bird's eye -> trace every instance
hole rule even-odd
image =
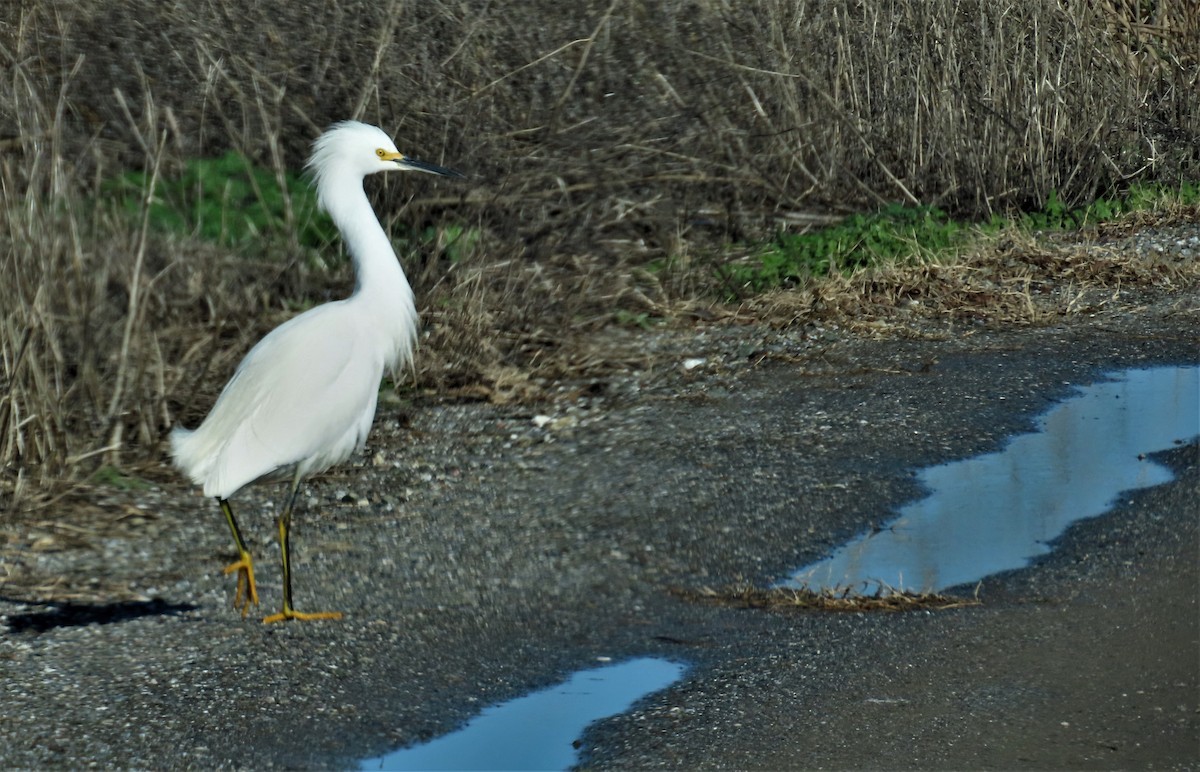
[[[375,152],[378,157],[382,159],[386,156],[386,151],[382,148],[378,148]]]

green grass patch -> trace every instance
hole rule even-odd
[[[281,253],[271,244],[296,245],[314,255],[338,253],[330,247],[339,239],[336,228],[328,216],[318,210],[316,192],[307,179],[288,171],[280,178],[273,170],[253,165],[249,159],[231,150],[220,158],[188,160],[179,176],[160,177],[150,203],[149,225],[157,231],[204,240],[233,250],[267,255]],[[419,233],[400,227],[396,241],[397,251],[431,253],[457,263],[477,249],[483,235],[479,229],[452,224],[427,227]],[[107,183],[104,192],[112,197],[118,208],[134,218],[141,216],[149,174],[132,170]]]
[[[651,316],[648,312],[632,312],[619,308],[614,311],[613,319],[616,323],[623,326],[635,327],[646,330],[650,329],[661,320],[656,317]]]
[[[98,468],[91,476],[91,481],[96,484],[112,487],[121,490],[146,490],[152,487],[151,483],[143,479],[129,475],[110,465],[105,465]]]
[[[782,234],[768,244],[752,261],[722,267],[726,283],[756,292],[797,283],[809,277],[825,275],[834,271],[849,271],[875,262],[902,259],[920,252],[935,253],[951,250],[970,232],[968,227],[955,221],[939,209],[928,207],[909,207],[894,205],[875,213],[853,215],[835,226],[802,234]]]
[[[848,272],[868,265],[910,259],[917,256],[946,257],[982,234],[994,233],[1011,225],[1026,230],[1073,230],[1114,220],[1127,214],[1200,204],[1200,183],[1184,182],[1177,188],[1156,185],[1132,187],[1123,194],[1100,198],[1084,207],[1068,208],[1053,191],[1041,209],[1007,218],[997,216],[983,223],[954,220],[937,208],[893,205],[874,213],[853,215],[833,227],[801,234],[780,234],[748,259],[719,267],[720,280],[731,295],[745,291],[755,293],[792,285],[836,271]]]
[[[318,211],[315,189],[297,174],[287,172],[280,177],[272,170],[256,166],[246,157],[231,151],[218,158],[188,160],[179,176],[160,177],[150,202],[149,225],[161,232],[185,235],[212,242],[231,249],[243,249],[277,239],[292,243],[314,249],[324,248],[336,238],[336,230],[328,217]],[[113,196],[118,207],[133,216],[140,216],[149,180],[148,172],[130,171],[108,183],[106,193]]]
[[[1020,226],[1029,230],[1072,230],[1111,221],[1128,214],[1156,210],[1167,204],[1184,205],[1194,205],[1200,202],[1200,183],[1184,182],[1176,189],[1158,185],[1133,186],[1123,194],[1102,197],[1085,206],[1073,208],[1067,207],[1053,190],[1040,211],[1021,214],[1015,220]]]
[[[451,224],[426,227],[417,240],[405,238],[401,240],[406,248],[427,250],[431,248],[453,263],[459,263],[479,247],[483,232],[477,228],[469,228],[459,225]]]

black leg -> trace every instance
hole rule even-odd
[[[343,615],[339,612],[327,612],[305,613],[295,611],[292,601],[292,587],[290,563],[290,527],[301,478],[298,469],[293,478],[285,506],[277,521],[280,543],[283,584],[283,605],[280,613],[266,617],[263,621],[267,623],[289,620],[341,619]]]
[[[251,604],[255,605],[259,603],[253,569],[253,562],[236,521],[230,503],[225,499],[218,499],[219,506],[225,516],[235,541],[239,556],[239,560],[224,569],[224,573],[228,574],[237,571],[238,575],[238,580],[234,603],[234,607],[240,611],[245,617]]]
[[[289,493],[283,510],[277,521],[281,554],[283,585],[283,614],[285,618],[290,618],[294,613],[292,602],[292,587],[290,565],[290,529],[292,516],[301,478],[298,472],[293,478]]]

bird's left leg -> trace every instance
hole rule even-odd
[[[245,544],[230,505],[226,499],[218,499],[220,507],[227,520],[234,538],[239,555],[239,560],[224,569],[224,573],[228,574],[236,571],[238,575],[234,606],[245,618],[251,604],[255,605],[259,603],[254,576],[252,558]]]
[[[292,605],[292,594],[290,560],[290,544],[289,535],[291,518],[298,492],[301,476],[299,468],[294,475],[286,506],[277,521],[281,553],[283,584],[283,607],[281,612],[264,618],[263,623],[270,623],[289,620],[341,619],[344,615],[340,612],[325,612],[305,613],[295,611]]]

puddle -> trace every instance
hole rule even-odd
[[[683,674],[684,666],[656,658],[641,658],[621,663],[577,672],[568,680],[553,687],[488,708],[461,730],[421,745],[362,762],[361,770],[564,770],[577,763],[577,752],[573,745],[590,723],[628,710],[638,700],[673,683]]]
[[[856,587],[872,593],[880,585],[915,591],[935,591],[1027,565],[1030,559],[1050,552],[1049,544],[1074,521],[1097,516],[1111,508],[1120,492],[1162,484],[1174,478],[1169,470],[1139,455],[1169,449],[1200,434],[1200,366],[1131,370],[1113,374],[1114,381],[1091,385],[1047,412],[1038,422],[1038,432],[1017,436],[1000,452],[922,470],[918,478],[931,495],[900,510],[897,518],[876,532],[855,539],[824,560],[795,572],[782,586]]]
[[[900,510],[897,517],[877,532],[855,539],[826,559],[796,572],[784,585],[818,587],[863,586],[869,591],[880,585],[917,591],[935,591],[1027,565],[1030,559],[1050,552],[1049,544],[1074,521],[1104,514],[1122,491],[1158,485],[1173,479],[1169,470],[1143,457],[1200,435],[1200,367],[1174,367],[1118,372],[1112,381],[1086,387],[1039,418],[1036,432],[1016,437],[1000,452],[922,470],[917,477],[931,495]],[[486,709],[463,729],[421,745],[362,762],[362,770],[565,770],[578,762],[575,742],[591,722],[627,711],[634,702],[677,681],[685,667],[662,659],[642,658],[578,672],[556,686]]]

